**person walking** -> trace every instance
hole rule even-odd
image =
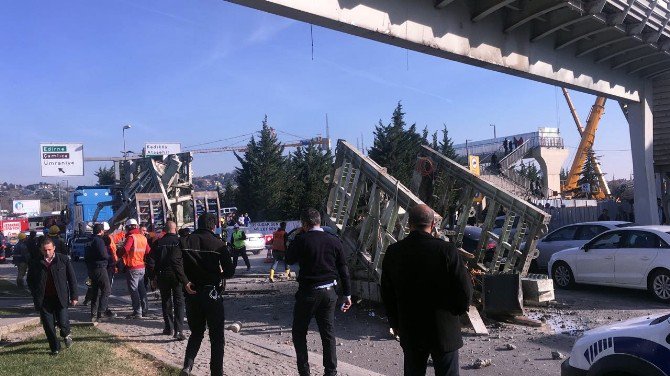
[[[409,210],[409,224],[411,232],[408,236],[388,247],[382,265],[381,294],[386,310],[390,327],[395,336],[399,336],[404,355],[404,376],[425,375],[428,357],[431,356],[436,376],[455,376],[459,375],[458,356],[458,349],[463,346],[459,316],[468,311],[472,293],[472,282],[464,263],[453,244],[432,236],[431,233],[435,226],[435,213],[426,205],[417,205]]]
[[[22,232],[18,234],[18,242],[14,247],[12,256],[13,262],[17,267],[17,276],[16,283],[18,288],[22,289],[26,287],[25,279],[27,272],[28,268],[28,264],[30,261],[30,253],[27,246],[26,241],[27,238],[25,233]]]
[[[315,317],[318,326],[323,348],[323,364],[326,376],[337,376],[337,365],[336,342],[334,331],[334,315],[338,298],[335,288],[339,279],[345,297],[341,310],[345,313],[351,306],[351,287],[348,269],[340,240],[335,236],[325,232],[320,226],[321,220],[320,214],[316,209],[310,208],[301,213],[302,232],[292,241],[286,253],[286,263],[291,264],[298,263],[300,268],[298,279],[299,287],[295,297],[294,314],[292,328],[292,337],[296,354],[298,371],[300,376],[310,375],[306,337],[311,318]]]
[[[281,222],[278,230],[273,233],[272,244],[272,255],[274,262],[270,270],[270,276],[269,278],[270,282],[274,282],[275,271],[280,261],[284,262],[286,277],[289,278],[290,274],[290,268],[285,259],[286,255],[286,245],[287,239],[286,226],[286,222]]]
[[[235,269],[225,242],[214,233],[217,223],[217,217],[209,212],[198,217],[198,229],[188,236],[180,239],[180,245],[183,256],[183,269],[187,279],[184,288],[187,292],[186,299],[186,312],[188,324],[191,331],[186,348],[181,376],[190,375],[197,354],[204,336],[205,327],[209,329],[209,333],[211,354],[210,359],[210,375],[215,376],[223,376],[224,340],[224,314],[223,293],[225,289],[225,279],[229,279],[234,275]]]
[[[90,288],[91,294],[90,300],[91,304],[91,321],[94,322],[98,320],[102,317],[103,311],[107,317],[113,317],[113,314],[108,313],[108,300],[111,293],[111,288],[107,269],[109,262],[109,254],[108,249],[103,238],[104,234],[104,228],[103,224],[95,224],[92,231],[94,235],[92,240],[85,249],[84,260],[86,264],[89,278],[91,282]]]
[[[176,222],[168,220],[165,225],[164,231],[165,235],[155,241],[151,256],[154,262],[154,267],[152,270],[152,279],[158,287],[160,292],[164,324],[163,334],[168,335],[173,335],[175,339],[182,341],[186,338],[183,333],[184,311],[184,297],[183,290],[184,286],[188,281],[184,273],[182,254],[180,247],[180,239],[177,233]]]
[[[42,256],[38,259],[30,259],[31,265],[28,271],[28,283],[33,299],[35,308],[40,314],[41,321],[51,350],[51,355],[58,355],[61,348],[56,332],[55,326],[60,327],[60,334],[67,348],[71,346],[73,342],[70,331],[68,312],[68,304],[75,306],[78,301],[77,283],[74,269],[68,257],[64,255],[56,253],[54,241],[51,237],[46,237],[40,245]]]
[[[136,318],[148,316],[148,305],[146,288],[144,283],[145,265],[145,258],[151,252],[146,237],[140,233],[137,220],[131,218],[126,222],[127,232],[127,236],[123,247],[119,251],[118,255],[123,261],[127,282],[132,304],[132,314],[127,318]]]
[[[233,250],[233,263],[237,268],[239,256],[242,257],[247,267],[247,271],[251,270],[250,262],[246,252],[246,248],[244,240],[246,239],[246,235],[244,231],[240,229],[240,225],[234,225],[234,230],[231,237],[231,241]]]

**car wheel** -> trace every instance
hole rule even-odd
[[[648,290],[656,300],[663,302],[668,303],[670,302],[670,272],[666,270],[659,270],[654,272],[649,279],[649,283]]]
[[[255,250],[251,252],[255,255],[261,254],[260,253],[261,251],[259,250]]]
[[[574,287],[575,283],[574,277],[572,272],[568,264],[564,262],[558,262],[553,265],[552,272],[552,276],[553,280],[557,287],[564,289],[569,289]]]

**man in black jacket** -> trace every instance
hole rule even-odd
[[[292,337],[296,353],[297,365],[300,376],[310,375],[306,337],[311,318],[315,317],[322,340],[323,352],[323,364],[326,376],[335,376],[337,372],[336,339],[334,333],[334,315],[338,298],[335,288],[338,278],[342,286],[345,299],[341,309],[344,313],[351,307],[351,290],[349,274],[342,248],[341,241],[335,236],[325,232],[320,226],[321,219],[319,211],[309,207],[301,216],[302,228],[303,233],[296,236],[295,240],[290,245],[286,254],[286,263],[291,264],[299,263],[300,268],[298,277],[299,289],[295,296],[294,316],[292,330]]]
[[[182,254],[180,247],[180,239],[177,235],[176,223],[170,220],[165,223],[165,235],[154,242],[150,256],[154,261],[154,266],[151,272],[152,278],[157,284],[160,291],[165,328],[162,334],[172,335],[180,341],[186,338],[183,333],[184,309],[184,297],[183,290],[184,286],[188,281],[184,273]]]
[[[55,327],[56,323],[60,329],[60,333],[64,340],[66,347],[70,348],[72,341],[67,308],[68,304],[77,305],[78,298],[76,276],[72,265],[68,257],[61,254],[56,254],[54,241],[47,236],[41,243],[42,257],[31,260],[31,265],[28,272],[28,284],[32,294],[36,310],[40,313],[41,321],[50,346],[52,355],[57,355],[60,350],[60,343],[57,337]]]
[[[92,240],[85,249],[84,258],[87,268],[89,277],[91,281],[90,292],[91,290],[91,321],[94,322],[101,318],[103,311],[107,317],[113,317],[114,315],[108,308],[108,300],[111,293],[111,287],[107,269],[110,256],[107,247],[103,238],[104,232],[104,225],[100,223],[93,226],[93,232],[94,236]]]
[[[235,270],[230,254],[224,241],[214,233],[218,220],[216,216],[206,212],[198,218],[198,229],[187,237],[179,239],[183,255],[184,270],[188,281],[185,285],[186,295],[186,313],[191,334],[188,340],[183,367],[180,375],[189,375],[204,335],[205,328],[208,327],[211,347],[210,372],[212,376],[223,376],[224,336],[224,309],[223,300],[224,280],[232,277]]]
[[[427,205],[417,205],[409,210],[409,224],[411,231],[407,237],[388,247],[382,265],[381,292],[391,329],[399,336],[404,355],[404,376],[425,375],[428,356],[432,357],[436,376],[455,376],[459,375],[458,351],[463,345],[459,320],[459,316],[467,312],[472,294],[472,286],[470,276],[460,256],[452,244],[432,236],[431,232],[435,225],[434,213]]]

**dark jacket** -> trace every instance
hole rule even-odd
[[[339,279],[341,285],[345,296],[351,295],[351,287],[348,269],[342,248],[342,243],[337,237],[329,233],[322,231],[309,231],[302,234],[298,234],[290,244],[286,254],[286,262],[289,264],[299,263],[300,271],[297,279],[301,289],[309,289],[321,285],[327,284]]]
[[[401,345],[443,352],[455,351],[463,346],[459,316],[468,311],[472,293],[472,284],[470,276],[460,256],[452,244],[436,238],[423,231],[412,231],[406,238],[388,247],[382,265],[381,292],[386,309],[390,326],[399,330]]]
[[[160,281],[171,282],[178,282],[185,285],[188,281],[184,272],[182,252],[180,246],[180,238],[175,234],[168,233],[154,242],[150,256],[153,261],[153,267],[151,271],[151,277],[157,277]]]
[[[186,237],[180,238],[180,243],[183,257],[184,271],[187,278],[191,282],[196,286],[196,290],[201,286],[207,285],[218,286],[222,280],[230,278],[234,275],[235,267],[232,262],[232,259],[224,241],[211,231],[204,229],[199,229]]]
[[[69,301],[78,299],[77,285],[76,276],[71,262],[67,256],[56,253],[53,263],[50,269],[58,297],[58,300],[62,307],[68,307]],[[33,297],[35,308],[39,311],[42,307],[45,291],[48,270],[43,256],[39,259],[35,259],[31,260],[31,265],[28,270],[27,281]]]
[[[107,268],[110,256],[108,252],[107,248],[102,237],[96,235],[90,243],[86,246],[84,256],[84,260],[89,270],[92,270],[96,268]]]

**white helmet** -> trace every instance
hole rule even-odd
[[[138,225],[138,221],[136,219],[132,218],[131,218],[126,221],[126,226],[130,226],[133,225],[137,226]]]
[[[108,231],[110,230],[110,226],[108,222],[102,222],[103,228],[104,231]]]

